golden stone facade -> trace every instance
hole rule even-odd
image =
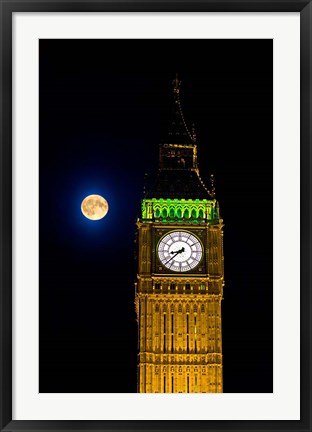
[[[159,174],[154,188],[146,194],[142,202],[142,214],[137,223],[138,268],[135,301],[138,325],[138,393],[219,393],[223,391],[221,306],[223,296],[224,276],[223,241],[223,222],[219,215],[219,205],[215,198],[215,192],[212,177],[212,191],[207,190],[199,175],[196,158],[197,150],[194,135],[189,134],[181,109],[179,94],[180,81],[174,80],[174,98],[175,116],[173,124],[181,127],[170,135],[170,141],[161,146]],[[164,148],[170,152],[170,162],[163,161]],[[191,164],[185,163],[190,155]],[[183,156],[184,164],[178,163]],[[180,186],[179,179],[182,179],[183,187]],[[188,177],[188,182],[184,182],[184,177]],[[189,139],[189,143],[180,142]]]

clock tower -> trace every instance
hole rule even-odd
[[[173,82],[173,113],[169,134],[160,146],[159,157],[159,170],[153,187],[144,193],[141,216],[137,221],[138,255],[138,268],[135,299],[138,327],[138,393],[219,393],[223,391],[221,314],[221,302],[223,295],[224,277],[223,254],[223,222],[220,216],[218,203],[215,197],[214,179],[211,175],[209,190],[200,177],[197,161],[197,146],[194,128],[190,131],[185,121],[180,102],[180,82],[177,77]]]

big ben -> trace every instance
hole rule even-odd
[[[177,77],[173,82],[173,104],[172,117],[168,133],[159,149],[159,169],[152,187],[146,191],[142,201],[141,214],[137,222],[138,254],[138,267],[135,299],[138,327],[138,392],[145,393],[221,393],[223,389],[221,309],[224,281],[223,226],[218,202],[215,195],[214,179],[211,175],[209,188],[205,185],[200,176],[197,159],[197,146],[195,130],[188,127],[182,110],[180,93],[181,89],[181,82]]]

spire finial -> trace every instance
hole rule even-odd
[[[191,135],[192,137],[192,141],[195,145],[196,141],[196,134],[195,125],[196,124],[192,123],[192,131]]]
[[[148,175],[149,174],[145,172],[144,175],[144,179],[143,192],[144,196],[146,195],[147,191]]]
[[[178,73],[176,73],[176,76],[172,83],[173,85],[173,89],[175,94],[179,94],[180,90],[181,82],[178,77]]]
[[[211,198],[215,198],[215,194],[216,196],[214,181],[215,181],[214,176],[215,175],[211,174],[210,179],[211,188],[210,195],[213,197]]]

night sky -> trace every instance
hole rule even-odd
[[[151,184],[157,172],[159,143],[168,130],[172,103],[172,81],[177,71],[182,82],[181,93],[182,107],[188,125],[194,122],[196,127],[200,174],[208,187],[211,172],[215,175],[216,194],[224,224],[225,285],[222,309],[224,372],[224,392],[273,392],[273,55],[272,40],[40,40],[39,73],[40,111],[39,150],[40,224],[39,228],[40,350],[39,392],[136,392],[137,330],[134,303],[134,284],[136,276],[135,245],[135,221],[140,214],[145,172]],[[80,209],[81,201],[92,192],[107,198],[110,207],[107,216],[99,221],[90,221],[83,216]]]

